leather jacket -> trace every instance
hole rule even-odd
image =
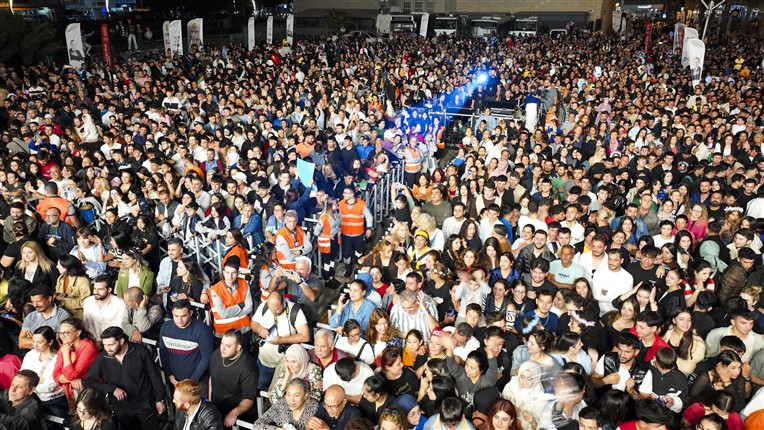
[[[190,426],[190,430],[224,430],[222,417],[220,413],[214,405],[206,401],[202,401],[197,412],[196,413]],[[187,412],[183,411],[177,411],[174,423],[174,430],[183,430],[187,416]]]
[[[0,428],[8,428],[12,429],[19,428],[26,428],[32,430],[43,430],[42,418],[43,414],[40,402],[36,394],[30,397],[14,408],[12,407],[6,390],[0,397]]]
[[[645,375],[650,371],[647,365],[635,357],[632,367],[629,369],[629,373],[634,380],[635,384],[635,389],[638,389],[644,379]],[[603,375],[608,375],[613,373],[617,373],[620,367],[620,363],[616,352],[606,352],[603,356],[603,363],[604,371]]]

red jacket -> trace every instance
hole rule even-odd
[[[658,349],[671,347],[660,337],[656,333],[655,340],[652,346],[648,350],[645,358],[645,362],[648,363],[654,358],[655,354]],[[636,331],[636,326],[630,329],[630,333],[638,337],[639,337]]]

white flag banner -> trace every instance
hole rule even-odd
[[[289,15],[287,16],[286,25],[286,39],[289,46],[293,46],[294,42],[294,15]]]
[[[683,50],[682,63],[684,67],[689,66],[693,86],[699,85],[701,80],[706,47],[702,40],[698,39],[686,39]],[[687,64],[685,64],[685,56],[686,54]]]
[[[84,50],[83,48],[81,31],[79,23],[75,23],[68,25],[65,31],[66,43],[68,53],[69,63],[71,67],[77,69],[81,68],[85,60]]]
[[[188,46],[189,52],[191,51],[193,46],[196,45],[198,50],[203,47],[203,18],[195,18],[197,19],[190,20],[187,24],[187,28]]]
[[[428,13],[423,13],[421,17],[420,32],[420,36],[426,38],[427,36],[428,27],[429,15]]]
[[[182,25],[181,20],[175,20],[168,23],[168,36],[170,49],[174,54],[179,55],[183,55]]]
[[[681,23],[676,23],[675,27],[673,39],[673,49],[674,51],[683,47],[685,28],[686,30],[686,25]]]
[[[269,16],[267,19],[266,38],[266,42],[269,46],[273,44],[273,16]]]
[[[163,34],[164,52],[166,54],[170,51],[171,47],[170,34],[170,21],[164,21],[163,23],[162,30]]]
[[[700,62],[702,65],[705,51],[705,46],[703,42],[699,39],[695,38],[685,40],[682,51],[681,63],[683,67],[690,67],[693,63],[693,61],[700,51],[702,51],[700,57],[701,61]]]
[[[622,30],[622,22],[623,12],[619,10],[617,10],[612,12],[612,31],[617,34],[620,34]]]
[[[684,46],[684,43],[689,39],[698,39],[699,37],[698,31],[695,29],[690,27],[686,27],[684,30],[684,37],[682,41],[682,46]]]
[[[254,17],[250,17],[248,21],[248,50],[251,51],[255,49],[255,19]]]

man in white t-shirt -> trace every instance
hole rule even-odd
[[[262,302],[255,311],[251,323],[252,331],[264,340],[261,344],[257,361],[259,370],[258,389],[262,391],[268,391],[276,368],[284,359],[284,353],[279,349],[280,345],[288,345],[301,343],[310,341],[309,328],[305,315],[301,309],[296,309],[295,304],[283,298],[282,293],[278,291],[270,292],[266,301]]]
[[[635,398],[638,394],[639,387],[643,379],[650,370],[648,366],[637,359],[639,338],[630,333],[624,333],[619,336],[616,351],[604,353],[597,362],[591,376],[593,387],[598,388],[609,385],[613,389],[623,391]]]
[[[328,387],[334,385],[338,385],[343,388],[349,401],[354,404],[358,404],[363,394],[363,386],[366,379],[374,374],[374,371],[365,363],[361,361],[354,361],[350,357],[346,357],[339,360],[325,369],[323,375],[323,386]]]
[[[633,288],[633,276],[622,267],[623,258],[619,249],[615,248],[607,251],[607,267],[603,269],[599,269],[594,273],[592,281],[592,295],[599,303],[601,316],[608,312],[615,310],[612,301],[619,296]]]

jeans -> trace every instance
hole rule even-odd
[[[266,367],[258,358],[257,363],[259,372],[258,381],[258,391],[268,391],[270,387],[275,372],[275,368]]]
[[[160,422],[158,414],[153,405],[146,403],[142,405],[131,407],[117,402],[114,406],[114,419],[120,424],[122,428],[127,429],[155,430],[160,428]]]
[[[50,414],[54,416],[66,418],[70,417],[69,416],[69,404],[66,396],[62,394],[62,396],[49,400],[41,402],[45,411]]]

